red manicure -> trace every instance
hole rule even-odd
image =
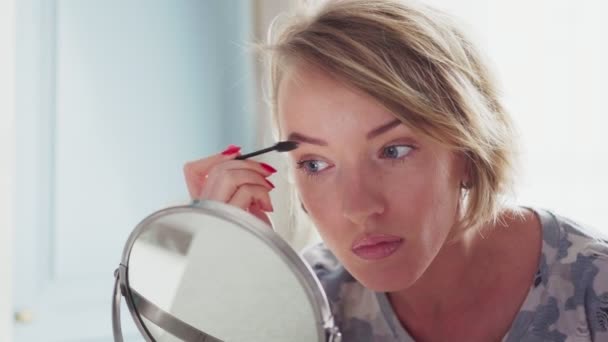
[[[273,188],[274,188],[276,187],[272,184],[274,183],[272,183],[266,179],[264,180]]]
[[[238,146],[233,145],[229,145],[226,150],[225,150],[220,154],[225,155],[230,155],[239,152],[241,148]]]
[[[260,164],[263,168],[269,172],[274,173],[278,171],[271,166],[265,163],[260,163]]]

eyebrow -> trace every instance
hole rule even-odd
[[[323,146],[327,146],[328,144],[327,142],[321,139],[310,137],[297,132],[293,132],[288,135],[287,140]],[[401,120],[395,119],[372,130],[366,134],[366,139],[369,140],[382,134],[401,124]]]

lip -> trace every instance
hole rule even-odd
[[[359,238],[354,242],[351,248],[354,254],[365,260],[379,260],[387,257],[391,255],[399,249],[403,245],[404,239],[400,237],[386,234],[374,234],[372,235],[366,235]]]

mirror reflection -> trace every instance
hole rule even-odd
[[[177,210],[160,216],[149,222],[133,244],[129,258],[128,284],[136,294],[135,306],[140,315],[144,317],[144,324],[157,341],[171,341],[176,337],[166,332],[181,336],[180,326],[187,325],[223,341],[317,341],[319,334],[318,315],[304,286],[277,247],[270,244],[270,240],[262,239],[256,231],[223,218],[195,211]],[[171,316],[180,322],[171,321]]]

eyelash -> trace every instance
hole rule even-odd
[[[311,177],[319,176],[320,174],[320,172],[311,172],[305,169],[304,165],[309,162],[317,161],[319,160],[314,160],[310,159],[312,160],[302,160],[297,162],[297,169],[304,173],[307,176],[313,178]]]
[[[393,166],[398,163],[402,163],[406,160],[410,153],[417,148],[411,145],[399,144],[389,145],[382,148],[384,152],[387,148],[396,147],[407,147],[411,149],[405,156],[398,158],[384,158],[389,160]],[[297,162],[297,169],[304,173],[306,176],[311,177],[319,176],[322,172],[310,172],[304,167],[306,163],[318,161],[320,160],[308,159],[306,160],[301,160]]]
[[[408,155],[415,149],[414,147],[410,145],[400,144],[394,144],[396,145],[391,145],[383,147],[383,152],[387,150],[389,148],[405,147],[409,148],[409,150],[404,156],[397,158],[385,158],[388,159],[394,166],[396,162],[397,163],[404,163]]]

